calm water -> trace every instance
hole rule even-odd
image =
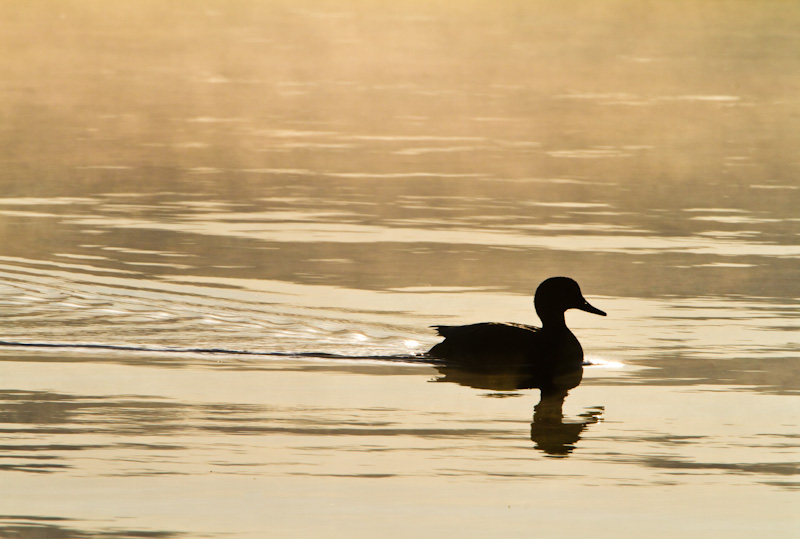
[[[0,538],[229,537],[751,537],[756,533],[788,538],[799,533],[800,245],[800,5],[792,2],[440,1],[399,3],[306,1],[76,2],[7,2],[0,6],[0,447]],[[538,391],[503,391],[450,383],[419,354],[438,341],[428,326],[494,320],[536,323],[530,297],[540,281],[552,275],[572,275],[607,319],[572,310],[566,317],[593,364],[563,404],[563,418],[543,423]]]

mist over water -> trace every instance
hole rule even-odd
[[[0,537],[405,537],[419,534],[576,536],[751,537],[753,528],[783,538],[799,527],[793,498],[798,486],[798,316],[800,85],[800,9],[788,2],[418,2],[403,3],[299,1],[106,4],[79,1],[6,3],[0,9],[0,361]],[[569,310],[566,322],[581,342],[587,362],[581,383],[560,400],[452,371],[421,355],[440,340],[428,326],[493,321],[538,324],[531,298],[540,281],[568,274],[606,318]]]

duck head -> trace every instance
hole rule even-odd
[[[544,326],[550,321],[563,323],[563,315],[566,310],[574,308],[602,316],[606,316],[605,312],[589,304],[582,295],[580,288],[577,282],[567,277],[551,277],[542,282],[537,289],[534,298],[535,309]]]

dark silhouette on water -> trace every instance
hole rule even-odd
[[[564,314],[567,309],[575,308],[603,316],[607,314],[591,305],[583,298],[578,283],[568,277],[552,277],[539,284],[534,299],[535,309],[542,322],[542,327],[510,323],[481,323],[463,326],[433,326],[445,340],[434,346],[427,354],[437,362],[437,368],[443,376],[439,380],[476,388],[506,391],[537,388],[541,390],[541,399],[535,410],[530,436],[540,449],[551,455],[566,455],[573,449],[581,431],[589,424],[596,423],[601,412],[596,410],[581,415],[585,420],[564,423],[562,411],[563,402],[569,390],[579,385],[583,374],[583,350],[578,340],[566,326]]]
[[[445,340],[429,350],[428,356],[444,360],[446,365],[457,367],[462,371],[485,375],[496,373],[503,378],[509,389],[539,388],[545,394],[567,390],[578,385],[582,378],[583,351],[578,340],[566,326],[564,315],[566,310],[573,308],[604,316],[606,313],[590,305],[583,297],[576,281],[566,277],[552,277],[541,283],[536,291],[534,301],[535,309],[542,322],[542,327],[510,323],[483,323],[461,326],[433,326]]]

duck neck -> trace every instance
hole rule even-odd
[[[553,330],[558,330],[567,329],[564,315],[564,311],[558,310],[537,310],[537,314],[541,320],[542,324],[542,329]]]

